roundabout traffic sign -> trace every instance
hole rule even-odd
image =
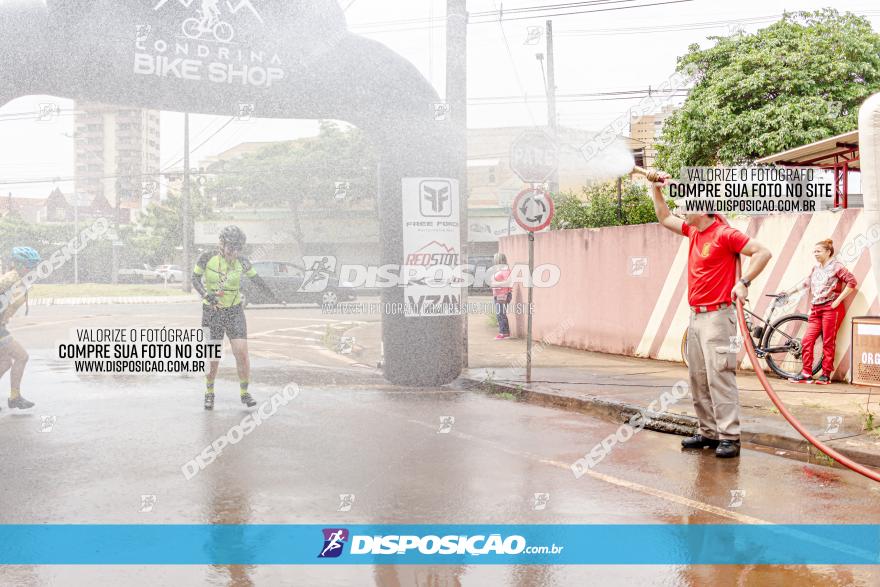
[[[554,204],[549,194],[539,189],[529,188],[520,192],[516,197],[513,204],[513,213],[514,219],[519,226],[529,232],[537,232],[549,226],[555,211]]]

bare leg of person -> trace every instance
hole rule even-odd
[[[0,377],[1,379],[12,366],[12,359],[4,353],[2,357],[0,357]]]
[[[8,403],[10,408],[28,409],[34,406],[34,403],[27,400],[21,396],[20,390],[22,378],[29,359],[28,352],[14,339],[4,345],[4,356],[11,360],[10,377],[10,397]]]
[[[7,344],[5,349],[12,361],[10,380],[11,397],[15,398],[20,395],[20,389],[24,371],[29,359],[29,355],[26,350],[22,347],[18,341],[14,340]]]
[[[243,403],[245,403],[250,407],[256,403],[251,397],[248,390],[250,369],[248,346],[248,339],[233,339],[231,342],[232,351],[236,361],[237,370],[240,382],[240,394]]]

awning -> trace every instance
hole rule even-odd
[[[756,163],[763,164],[794,165],[830,167],[843,162],[841,158],[850,158],[852,153],[858,149],[859,143],[858,131],[852,131],[765,157],[757,160]],[[848,165],[849,169],[859,169],[859,162],[857,158],[850,161]]]
[[[810,166],[833,170],[834,178],[834,207],[848,208],[849,203],[849,172],[860,171],[859,148],[859,131],[852,131],[759,159],[755,163],[764,164]]]

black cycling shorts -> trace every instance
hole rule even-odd
[[[214,341],[222,341],[225,333],[230,340],[247,338],[247,324],[242,304],[238,304],[234,306],[226,308],[219,308],[207,305],[203,305],[202,327],[206,327],[210,329],[210,339]]]
[[[14,340],[10,333],[5,326],[0,326],[0,349],[6,345]]]

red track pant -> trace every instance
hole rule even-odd
[[[812,374],[812,368],[814,356],[814,343],[821,332],[823,352],[822,374],[830,377],[833,371],[833,365],[836,346],[836,337],[838,329],[843,320],[846,311],[842,303],[836,309],[832,308],[830,303],[818,306],[812,306],[809,316],[807,329],[802,340],[803,352],[803,374]]]

